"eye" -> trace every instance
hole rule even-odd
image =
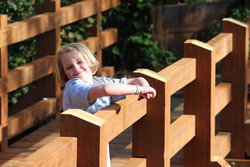
[[[69,66],[65,68],[68,70],[72,68],[72,67],[73,66]]]
[[[76,62],[78,63],[76,64],[82,64],[84,62],[80,60]]]

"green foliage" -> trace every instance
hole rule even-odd
[[[148,68],[154,70],[158,70],[163,68],[170,64],[174,59],[173,54],[169,51],[163,48],[159,48],[156,42],[153,41],[152,34],[152,26],[150,22],[150,8],[156,6],[164,4],[167,1],[161,0],[122,0],[122,4],[118,7],[109,11],[104,14],[105,17],[104,22],[104,28],[109,27],[117,27],[119,30],[119,42],[115,44],[115,46],[106,50],[106,54],[109,55],[105,63],[109,65],[116,65],[116,69],[124,71],[130,71],[134,70],[138,68]],[[112,64],[109,62],[114,62]]]
[[[244,7],[240,7],[238,8],[234,8],[232,11],[231,17],[237,20],[241,20],[240,21],[247,17],[248,16],[250,16],[250,10],[248,9],[242,8]]]

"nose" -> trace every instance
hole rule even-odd
[[[74,71],[75,71],[79,70],[79,66],[80,65],[76,64],[74,66]]]

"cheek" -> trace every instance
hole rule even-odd
[[[68,78],[71,79],[71,71],[69,70],[64,70],[65,73]]]

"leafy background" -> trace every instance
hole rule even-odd
[[[103,64],[115,66],[117,74],[121,75],[125,75],[138,68],[147,68],[156,71],[158,71],[175,61],[175,55],[166,47],[161,49],[158,45],[157,42],[153,41],[152,30],[152,25],[150,21],[150,8],[156,6],[165,4],[188,3],[204,2],[210,0],[121,0],[122,4],[118,7],[103,13],[102,25],[101,29],[105,29],[109,27],[116,27],[119,31],[119,41],[111,47],[104,49],[103,56]],[[35,8],[46,0],[6,0],[4,1],[0,1],[0,14],[8,14],[8,22],[11,23],[25,19],[35,15]],[[9,53],[9,70],[13,69],[20,65],[28,63],[34,60],[36,54],[35,51],[35,38],[34,38],[12,45],[8,47]],[[88,29],[94,26],[96,21],[94,17],[90,17],[81,21],[65,26],[61,28],[61,43],[63,44],[85,39],[89,36]],[[201,31],[199,38],[204,41],[210,39],[214,36],[220,33],[220,24],[215,24],[206,29]],[[250,11],[241,6],[238,6],[230,12],[229,16],[239,20],[241,20],[250,14]],[[28,85],[10,93],[9,98],[9,102],[10,106],[16,103],[19,97],[26,93],[32,85]],[[61,0],[61,6],[69,5],[81,0]]]

